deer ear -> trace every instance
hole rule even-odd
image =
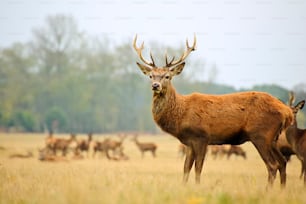
[[[184,62],[180,64],[170,68],[171,69],[169,69],[172,75],[172,76],[179,75],[182,71],[185,65],[185,62]]]
[[[304,107],[305,101],[306,100],[304,100],[300,101],[295,107],[294,105],[293,112],[296,113],[301,109]]]
[[[303,100],[299,102],[295,107],[299,109],[302,109],[304,107],[305,101],[306,100]]]
[[[141,64],[137,62],[136,62],[140,69],[145,75],[149,75],[152,69],[149,67],[145,65]]]

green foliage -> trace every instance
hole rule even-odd
[[[23,131],[32,132],[36,130],[36,126],[35,115],[32,113],[26,110],[21,110],[23,111],[19,111],[15,112],[10,123],[10,126],[20,127],[20,128],[25,130]]]
[[[67,121],[64,111],[57,107],[53,107],[47,111],[46,114],[45,118],[45,122],[47,126],[48,130],[52,130],[54,132],[60,129],[60,130],[64,130],[68,127],[66,127]]]

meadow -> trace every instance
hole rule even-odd
[[[267,173],[266,168],[252,144],[246,142],[242,147],[247,153],[246,161],[241,157],[232,156],[229,160],[222,158],[213,159],[209,152],[206,157],[201,179],[201,184],[195,185],[193,168],[187,185],[182,184],[183,164],[185,160],[178,156],[178,148],[179,142],[174,138],[168,135],[148,136],[139,135],[139,141],[149,141],[158,144],[157,157],[153,158],[150,153],[146,153],[143,159],[136,146],[129,137],[123,143],[124,151],[130,158],[126,161],[108,161],[102,154],[95,158],[86,158],[82,160],[71,160],[67,162],[42,162],[38,160],[38,148],[44,147],[45,134],[7,134],[1,133],[0,138],[0,165],[0,203],[25,204],[31,203],[58,204],[70,203],[77,204],[89,203],[124,204],[158,204],[164,203],[171,204],[190,204],[211,203],[215,204],[248,203],[254,204],[259,203],[266,203],[291,204],[306,203],[306,190],[300,177],[300,162],[293,156],[287,167],[287,185],[284,190],[280,186],[278,176],[272,188],[267,188]],[[34,153],[34,157],[25,159],[12,159],[8,156],[13,153],[24,153],[29,150]],[[94,134],[94,140],[103,140],[103,138]],[[63,137],[69,135],[55,135],[55,137]],[[77,138],[85,138],[84,134]],[[119,139],[114,134],[113,139]]]

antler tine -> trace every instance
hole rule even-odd
[[[289,106],[292,106],[295,100],[295,96],[293,91],[290,91],[289,94]]]
[[[150,57],[152,61],[151,65],[154,67],[156,67],[153,57],[152,52],[150,52]]]
[[[155,67],[155,65],[152,54],[151,52],[150,55],[152,62],[149,62],[143,58],[142,53],[143,48],[144,50],[144,43],[143,41],[140,47],[137,47],[136,43],[137,39],[137,35],[136,34],[133,42],[133,47],[137,53],[142,62],[146,63],[145,64],[150,66],[151,67]]]
[[[168,64],[168,60],[167,51],[165,55],[166,67],[169,67],[174,60],[175,59],[174,55]]]
[[[182,55],[178,60],[174,61],[174,56],[169,64],[166,59],[166,67],[171,67],[178,64],[182,63],[189,55],[190,53],[196,49],[196,35],[194,35],[194,41],[192,46],[191,47],[189,46],[188,39],[186,39],[186,48],[187,48]]]

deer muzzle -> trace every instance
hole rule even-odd
[[[152,85],[152,90],[156,92],[160,92],[161,90],[161,84],[158,82],[153,82]]]

